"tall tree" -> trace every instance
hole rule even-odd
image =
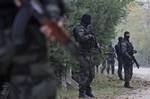
[[[92,25],[94,26],[93,29],[97,36],[96,36],[98,40],[99,41],[105,44],[106,44],[110,43],[111,39],[115,37],[116,35],[115,31],[115,27],[120,21],[120,20],[126,16],[126,7],[132,0],[69,0],[70,2],[72,12],[67,16],[66,17],[66,27],[72,32],[73,27],[77,24],[75,23],[79,23],[80,18],[84,13],[88,13],[92,15],[93,19]],[[55,57],[58,61],[59,59],[61,63],[64,64],[65,68],[67,68],[67,66],[72,66],[75,68],[72,70],[78,70],[78,66],[76,60],[75,62],[71,56],[66,52],[65,51],[60,45],[56,44],[50,44],[51,48],[49,49],[50,55],[50,61],[53,62],[53,60],[51,60],[51,57]]]

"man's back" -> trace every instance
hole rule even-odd
[[[115,50],[118,57],[120,57],[122,53],[121,48],[121,42],[117,42],[119,43],[115,45]]]

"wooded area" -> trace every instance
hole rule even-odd
[[[103,53],[105,51],[105,46],[109,44],[113,38],[114,39],[117,36],[116,27],[121,21],[122,20],[126,18],[127,12],[127,10],[126,12],[128,6],[127,6],[132,0],[69,0],[70,7],[70,11],[66,17],[65,24],[71,34],[72,32],[72,30],[75,25],[79,23],[80,19],[83,14],[88,13],[91,15],[92,15],[92,20],[93,30],[96,34],[97,39],[100,44],[104,47],[104,49],[102,49],[102,53],[100,54],[98,54],[97,62],[100,64]],[[49,53],[50,63],[53,64],[54,67],[59,75],[60,77],[60,74],[66,74],[66,70],[67,72],[70,67],[74,72],[78,72],[78,67],[79,69],[78,63],[67,53],[63,47],[58,44],[54,43],[49,43],[50,49],[49,48]]]

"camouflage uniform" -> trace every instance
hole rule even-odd
[[[107,50],[107,60],[106,58],[107,62],[107,72],[109,75],[110,69],[111,67],[111,71],[113,75],[115,71],[114,63],[115,65],[115,59],[116,55],[115,57],[115,51],[113,47],[111,46],[109,46]]]
[[[133,62],[132,55],[137,52],[135,51],[133,46],[131,42],[129,41],[130,35],[130,33],[128,31],[124,33],[124,39],[122,43],[121,44],[122,55],[123,61],[124,70],[125,76],[125,80],[124,78],[125,82],[124,87],[129,88],[133,88],[130,86],[130,82],[133,74]]]
[[[80,44],[81,47],[80,52],[83,57],[84,55],[84,58],[88,61],[90,65],[88,66],[82,66],[84,65],[80,64],[80,73],[79,88],[79,97],[82,96],[86,95],[85,94],[91,97],[93,97],[92,93],[91,86],[90,86],[92,81],[93,81],[95,71],[94,73],[94,71],[95,67],[94,69],[95,64],[94,61],[94,57],[92,53],[95,48],[96,48],[95,35],[93,32],[89,31],[88,26],[87,27],[83,25],[80,24],[75,27],[73,33],[74,31],[74,36],[76,41]]]
[[[121,48],[121,44],[123,40],[122,36],[121,38],[120,36],[118,39],[118,44],[115,45],[115,50],[117,55],[118,65],[118,75],[120,80],[123,80],[122,72],[123,64],[122,53]]]
[[[43,35],[39,30],[39,25],[36,20],[33,19],[35,18],[31,18],[29,23],[28,24],[27,29],[23,35],[22,33],[22,38],[23,38],[21,42],[18,42],[19,45],[16,45],[13,40],[17,40],[19,38],[14,39],[15,36],[9,31],[7,35],[9,35],[4,37],[2,33],[6,34],[5,31],[7,31],[9,27],[10,29],[13,22],[14,18],[15,17],[13,17],[11,21],[10,18],[6,20],[0,18],[0,20],[4,21],[4,23],[8,21],[10,26],[5,25],[1,30],[0,38],[4,38],[0,41],[1,45],[0,50],[1,57],[5,57],[0,61],[1,63],[1,68],[0,66],[2,72],[0,72],[3,76],[4,74],[4,79],[6,79],[11,83],[10,92],[8,98],[9,99],[55,99],[56,97],[56,82],[55,77],[53,72],[53,68],[51,68],[48,62],[47,43],[47,42]],[[7,8],[10,11],[9,13],[9,18],[10,17],[15,16],[18,8],[17,9],[13,3],[13,0],[3,0],[8,2],[5,3],[5,5],[0,0],[0,4],[2,3],[2,5],[6,8],[2,8],[2,6],[0,8],[5,13]],[[63,5],[60,4],[62,8]],[[7,54],[8,55],[3,55],[3,54]],[[3,24],[0,23],[2,26]],[[12,5],[12,7],[9,6]],[[5,51],[7,52],[2,52]]]
[[[123,62],[125,75],[125,82],[129,82],[131,80],[133,73],[133,63],[132,59],[129,58],[131,54],[128,52],[132,52],[134,48],[132,44],[133,43],[128,42],[130,41],[125,40],[122,42],[122,46],[123,60],[124,58]]]
[[[2,86],[7,82],[9,82],[9,78],[10,66],[9,60],[12,56],[13,50],[13,42],[12,44],[11,38],[10,29],[14,18],[17,11],[17,9],[13,3],[13,1],[11,0],[1,0],[0,3],[0,91],[3,90]]]

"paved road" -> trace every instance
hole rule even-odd
[[[131,95],[130,95],[126,94],[128,95],[123,95],[116,98],[117,99],[150,99],[150,88],[146,88],[142,89],[134,90],[135,91],[131,92]],[[134,74],[135,76],[145,80],[148,81],[150,81],[150,68],[144,68],[136,69],[135,67],[134,72]]]

